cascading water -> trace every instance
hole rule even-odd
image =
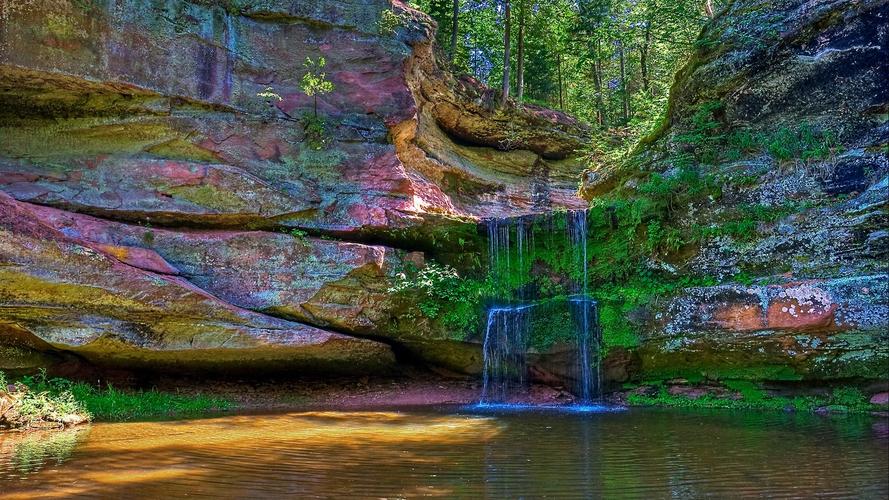
[[[579,404],[588,404],[602,395],[601,384],[600,353],[601,331],[598,325],[598,314],[596,301],[586,296],[574,296],[569,299],[569,304],[576,331],[575,344],[577,355],[574,369],[576,382],[574,392],[579,398]]]
[[[481,403],[500,403],[507,402],[511,396],[526,388],[528,380],[527,371],[526,352],[528,341],[531,305],[522,306],[493,307],[488,310],[483,349],[484,362],[483,385]]]
[[[577,385],[575,392],[581,399],[581,404],[586,404],[601,396],[601,358],[600,354],[601,340],[601,331],[598,325],[598,315],[597,304],[589,295],[589,281],[587,248],[588,238],[588,210],[577,210],[568,212],[567,232],[569,240],[574,252],[574,260],[582,274],[575,287],[575,295],[569,299],[572,318],[575,324],[575,344],[577,351],[576,373]]]
[[[483,345],[484,367],[481,403],[485,404],[509,402],[527,388],[528,378],[527,354],[534,331],[548,328],[555,318],[570,315],[571,325],[564,329],[573,339],[573,366],[559,365],[568,378],[576,381],[573,388],[580,404],[586,405],[601,395],[600,356],[600,334],[596,304],[589,294],[587,242],[588,236],[586,209],[567,212],[565,238],[553,231],[553,217],[547,217],[538,227],[550,235],[541,242],[551,252],[568,251],[580,277],[573,281],[568,301],[551,297],[537,302],[539,291],[528,284],[533,281],[531,273],[535,258],[534,231],[536,220],[525,218],[487,220],[490,275],[497,293],[487,311]],[[545,303],[547,307],[536,307]]]
[[[528,382],[526,355],[529,337],[531,304],[511,304],[511,297],[495,297],[495,305],[488,307],[483,346],[483,384],[481,403],[502,403],[508,401],[509,397],[525,388]],[[510,289],[510,280],[516,271],[520,272],[525,266],[528,235],[525,225],[521,219],[492,220],[487,225],[489,244],[489,267],[492,280],[498,290]],[[512,259],[511,232],[515,232],[516,258]],[[519,290],[519,299],[524,298],[523,291]]]

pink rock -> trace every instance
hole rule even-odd
[[[869,403],[876,405],[889,405],[889,392],[881,392],[872,396]]]
[[[138,268],[162,274],[174,275],[178,275],[179,271],[154,251],[144,248],[102,244],[92,244],[91,247],[108,255],[113,257],[122,262]]]

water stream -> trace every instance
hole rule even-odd
[[[523,306],[493,307],[488,310],[483,349],[484,365],[481,403],[498,403],[507,402],[512,394],[518,393],[525,389],[528,383],[526,354],[532,305]]]
[[[532,218],[492,219],[487,221],[490,276],[499,294],[488,308],[483,340],[484,368],[481,403],[507,403],[516,392],[525,389],[528,381],[528,363],[526,354],[530,346],[532,321],[539,318],[544,325],[549,318],[539,316],[553,313],[552,308],[535,307],[543,297],[528,284],[535,261],[534,229],[545,230],[548,242],[561,236],[555,234],[551,217],[545,225]],[[581,405],[588,405],[602,394],[600,352],[601,336],[595,299],[590,296],[588,265],[588,210],[576,210],[565,213],[564,250],[570,252],[573,259],[571,264],[576,271],[570,291],[572,295],[565,301],[563,307],[569,310],[573,325],[574,366],[569,368],[573,380],[572,389]]]

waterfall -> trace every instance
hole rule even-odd
[[[487,222],[489,245],[489,270],[496,289],[505,294],[492,297],[496,305],[488,307],[483,344],[483,384],[481,403],[495,403],[506,402],[511,394],[527,386],[527,372],[526,354],[529,338],[531,305],[524,304],[512,305],[513,297],[505,293],[511,289],[513,276],[522,274],[527,261],[528,239],[527,227],[522,219],[492,219]],[[512,258],[512,241],[515,242],[515,258]],[[521,300],[525,296],[520,288],[518,295]],[[515,232],[515,239],[510,237]]]
[[[488,310],[483,349],[484,369],[481,403],[500,403],[507,402],[510,396],[526,388],[528,380],[527,371],[526,354],[529,330],[531,304],[522,306],[493,307]]]
[[[574,370],[576,381],[574,393],[579,397],[580,403],[586,405],[602,395],[601,380],[601,358],[600,354],[601,336],[601,331],[598,325],[598,314],[596,301],[590,298],[582,296],[574,296],[569,299],[571,314],[576,329],[575,346],[577,353]]]
[[[546,335],[552,332],[537,332],[549,327],[556,317],[570,317],[569,327],[560,331],[573,332],[574,361],[567,366],[561,363],[558,371],[574,382],[572,390],[581,404],[587,404],[601,395],[600,354],[601,333],[598,327],[597,303],[590,297],[589,288],[587,244],[588,240],[587,210],[568,211],[565,217],[566,232],[556,231],[552,215],[536,220],[531,218],[493,219],[486,221],[487,227],[490,275],[495,291],[486,315],[483,343],[483,385],[480,403],[505,403],[528,385],[528,366],[527,355],[533,333]],[[535,230],[542,231],[547,237],[539,241],[551,253],[564,251],[575,269],[567,300],[552,295],[543,302],[539,301],[539,288],[531,275],[535,257]],[[549,304],[545,307],[534,307],[542,303]]]
[[[574,288],[575,295],[569,299],[571,314],[575,324],[575,344],[577,351],[575,371],[577,382],[575,393],[579,396],[582,404],[586,404],[601,396],[601,331],[598,325],[598,316],[597,303],[589,296],[588,247],[588,210],[575,210],[568,213],[567,230],[569,241],[580,276]]]

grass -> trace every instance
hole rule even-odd
[[[864,413],[877,410],[886,409],[869,403],[867,396],[857,388],[849,387],[836,388],[829,396],[806,396],[788,397],[771,395],[752,382],[740,380],[729,380],[724,382],[724,386],[734,394],[730,397],[723,397],[707,394],[694,399],[681,394],[674,395],[669,393],[668,387],[658,382],[653,383],[658,392],[652,395],[640,394],[630,394],[627,398],[627,403],[633,406],[661,406],[691,408],[704,408],[773,410],[811,412],[821,409],[843,413]]]
[[[121,391],[111,386],[101,389],[83,383],[73,384],[71,391],[76,400],[81,402],[97,421],[122,421],[161,418],[176,418],[197,416],[212,412],[229,410],[233,404],[225,399],[204,395],[187,395],[164,392],[155,390]]]
[[[37,375],[24,377],[15,383],[16,391],[8,392],[6,375],[0,372],[0,394],[15,406],[9,415],[16,415],[16,419],[10,419],[5,425],[11,427],[30,427],[46,423],[63,423],[68,415],[80,416],[78,420],[119,421],[165,418],[193,417],[211,412],[229,410],[233,404],[225,399],[202,395],[185,395],[154,390],[122,391],[110,385],[103,388],[98,388],[89,384],[65,379],[47,377],[45,370],[41,370]],[[0,417],[0,424],[4,423]]]

